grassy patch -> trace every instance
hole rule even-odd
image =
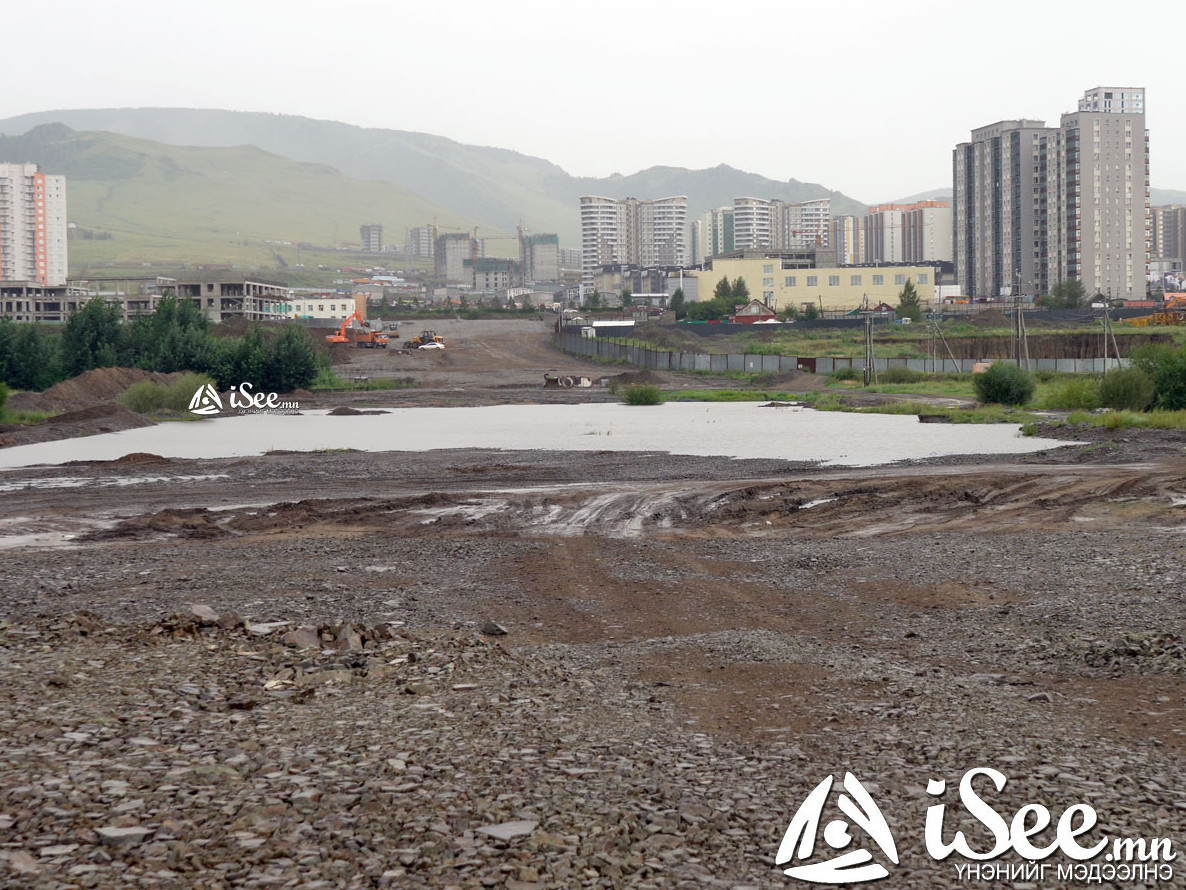
[[[623,391],[623,399],[626,404],[639,406],[661,404],[664,400],[662,390],[658,386],[647,384],[639,384],[626,387]]]
[[[148,381],[144,381],[131,385],[118,397],[118,401],[130,410],[143,415],[156,414],[164,412],[181,413],[186,411],[193,396],[202,387],[213,383],[212,379],[206,375],[187,373],[169,385],[165,386]]]
[[[971,408],[941,407],[932,403],[908,401],[899,401],[873,406],[853,406],[834,393],[807,393],[797,397],[808,406],[816,410],[889,415],[931,415],[942,416],[950,423],[1000,423],[1023,424],[1036,421],[1037,417],[1033,414],[1022,410],[996,405],[981,405]]]
[[[1078,425],[1116,430],[1135,428],[1186,430],[1186,410],[1170,411],[1136,412],[1132,411],[1108,411],[1097,413],[1078,411],[1071,413],[1064,422],[1068,425]]]
[[[665,400],[670,401],[734,402],[755,401],[796,401],[800,399],[799,394],[769,392],[749,390],[681,390],[665,392]]]
[[[50,412],[31,410],[6,410],[0,413],[0,423],[31,426],[42,422],[51,417],[55,416],[56,412]]]

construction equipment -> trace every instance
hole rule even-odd
[[[444,348],[444,339],[431,330],[425,330],[404,344],[404,349],[437,348]]]
[[[337,332],[326,336],[326,341],[331,344],[343,344],[352,343],[359,348],[387,348],[389,341],[387,334],[371,328],[368,321],[362,318],[359,312],[355,311],[345,319]]]

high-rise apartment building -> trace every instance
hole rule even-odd
[[[835,263],[840,266],[865,264],[864,221],[862,217],[851,215],[843,215],[830,218],[829,244],[835,250]]]
[[[525,283],[550,282],[560,280],[561,276],[560,251],[558,234],[528,234],[520,232],[519,241],[522,278]]]
[[[891,204],[877,205],[868,209],[865,218],[861,221],[862,263],[924,263],[952,261],[952,219],[950,206],[945,202],[931,200],[905,205]]]
[[[435,254],[435,243],[438,232],[436,226],[410,227],[407,236],[405,250],[408,256],[420,258],[433,258]]]
[[[696,261],[701,262],[710,257],[732,251],[736,248],[735,234],[734,207],[725,206],[706,211],[700,221]]]
[[[1151,207],[1151,258],[1177,261],[1178,268],[1183,268],[1182,264],[1186,262],[1186,206],[1180,205]]]
[[[472,284],[472,272],[466,264],[479,256],[478,244],[470,235],[463,233],[445,233],[436,238],[434,249],[434,269],[436,277],[442,281],[452,283]]]
[[[64,286],[68,274],[67,247],[66,185],[64,176],[42,174],[36,164],[0,163],[0,280],[34,282],[43,286]]]
[[[363,252],[379,253],[383,251],[383,226],[380,224],[365,224],[360,227],[360,239]]]
[[[830,198],[797,203],[748,197],[734,199],[733,214],[734,236],[734,250],[757,249],[790,250],[829,246]]]
[[[1007,120],[972,131],[972,140],[956,147],[953,159],[953,236],[957,279],[965,293],[972,296],[1046,293],[1062,280],[1080,280],[1089,294],[1142,299],[1145,294],[1150,240],[1148,187],[1149,161],[1143,88],[1099,87],[1085,92],[1077,111],[1062,115],[1058,128],[1036,120]]]
[[[595,196],[580,197],[582,236],[582,280],[589,284],[597,267],[614,263],[645,266],[683,266],[686,260],[685,237],[687,198],[682,196],[651,200],[625,199],[619,200]]]

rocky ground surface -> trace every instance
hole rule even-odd
[[[976,788],[1007,821],[1025,804],[1045,804],[1056,819],[1072,804],[1091,804],[1100,820],[1085,838],[1165,838],[1186,845],[1186,445],[1170,433],[1120,431],[1047,453],[854,469],[655,454],[472,451],[294,454],[199,462],[132,454],[116,461],[0,472],[0,888],[98,887],[783,888],[809,885],[785,877],[774,856],[801,802],[828,776],[853,772],[873,797],[896,840],[896,863],[850,818],[850,842],[890,872],[879,888],[961,887],[973,882],[923,849],[927,806],[946,803],[945,841],[959,828],[977,851],[992,846],[988,831],[959,805],[957,782],[972,767],[994,767],[1010,779],[999,793],[983,778]],[[1072,861],[1057,852],[1043,881],[998,881],[996,887],[1082,887],[1054,872]],[[808,862],[833,855],[824,826],[842,815],[833,789]],[[1186,865],[1164,879],[1108,882],[1115,887],[1186,887]],[[941,800],[926,793],[932,779],[948,782]]]
[[[0,887],[791,887],[773,857],[799,802],[827,775],[853,771],[875,797],[899,843],[896,867],[858,829],[852,834],[892,871],[891,887],[960,886],[953,862],[934,862],[921,847],[929,778],[948,779],[949,832],[962,825],[980,849],[990,845],[982,826],[958,821],[954,785],[968,768],[991,765],[1011,777],[1003,793],[984,793],[1007,819],[1025,803],[1094,806],[1102,835],[1183,838],[1186,733],[1186,586],[1182,582],[1186,463],[824,470],[711,459],[445,452],[416,455],[286,455],[194,465],[143,455],[112,463],[4,473],[0,648]]]

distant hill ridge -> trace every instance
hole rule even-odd
[[[231,148],[182,147],[106,132],[77,132],[62,124],[47,124],[17,136],[0,136],[0,160],[33,161],[49,172],[67,176],[68,219],[80,228],[69,250],[73,269],[84,263],[229,263],[281,265],[300,262],[296,245],[339,246],[358,243],[361,223],[379,222],[400,241],[406,228],[436,218],[440,225],[469,231],[478,221],[433,204],[395,183],[355,180],[327,164],[297,162],[246,144]]]
[[[42,124],[61,123],[77,130],[110,132],[175,146],[234,147],[249,145],[295,161],[328,164],[352,178],[394,182],[430,203],[502,231],[513,231],[520,221],[535,231],[556,231],[567,246],[579,245],[578,198],[584,194],[639,198],[688,195],[690,220],[709,208],[730,203],[734,197],[749,196],[796,201],[830,197],[834,213],[863,213],[866,205],[819,184],[774,180],[722,165],[704,170],[657,166],[631,175],[600,178],[574,177],[552,162],[505,149],[468,145],[442,137],[416,132],[366,128],[297,116],[213,110],[142,108],[138,109],[89,109],[35,112],[0,121],[0,134],[21,135]]]

